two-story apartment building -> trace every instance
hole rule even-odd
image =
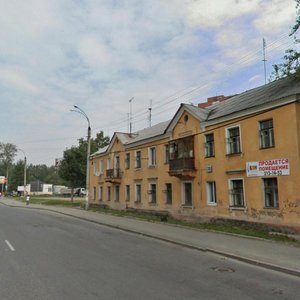
[[[115,133],[108,147],[100,150],[91,156],[91,202],[103,202],[117,209],[132,207],[143,209],[166,210],[176,217],[193,218],[226,218],[296,226],[300,226],[300,102],[300,81],[290,78],[285,78],[219,101],[197,106],[182,104],[171,121],[158,124],[130,135],[126,133]]]

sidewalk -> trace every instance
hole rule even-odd
[[[91,212],[80,209],[73,208],[32,204],[27,208],[25,204],[10,198],[1,198],[0,203],[12,207],[26,207],[26,209],[38,209],[56,212],[81,219],[143,235],[199,250],[218,254],[235,259],[267,268],[298,276],[300,277],[300,248],[293,246],[271,241],[248,237],[242,237],[234,235],[198,230],[160,223],[148,222],[130,218],[113,216],[108,214]]]

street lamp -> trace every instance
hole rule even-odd
[[[91,131],[90,122],[88,117],[84,111],[76,105],[73,105],[75,109],[76,110],[71,110],[72,112],[76,112],[84,116],[86,119],[88,123],[88,130],[87,141],[88,145],[87,154],[87,159],[86,176],[86,194],[85,205],[86,211],[89,207],[89,165],[90,149]]]
[[[24,156],[24,198],[26,195],[26,177],[27,161],[26,155],[25,153],[22,149],[18,148],[18,150],[22,152]]]

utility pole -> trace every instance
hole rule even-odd
[[[132,131],[132,100],[135,98],[133,97],[129,100],[130,106],[130,122],[129,131],[131,137]]]
[[[25,150],[23,150],[19,148],[18,150],[22,152],[24,156],[24,189],[23,194],[24,192],[24,198],[26,195],[26,191],[27,193],[26,186],[26,178],[27,164],[27,160],[26,155],[24,151]]]
[[[81,108],[76,105],[74,105],[72,106],[76,109],[75,110],[71,110],[72,112],[76,112],[84,116],[86,119],[88,123],[88,129],[87,142],[88,146],[87,153],[87,157],[86,176],[86,190],[85,205],[85,209],[88,210],[89,206],[89,185],[90,187],[89,178],[90,178],[89,173],[90,168],[89,164],[91,141],[91,132],[90,121],[86,113]]]
[[[150,107],[148,108],[149,112],[149,127],[151,127],[151,122],[152,114],[151,116],[152,112],[152,100],[150,100]]]
[[[263,39],[263,60],[262,60],[264,64],[264,73],[265,85],[266,83],[266,58],[265,54],[266,42],[264,38]]]

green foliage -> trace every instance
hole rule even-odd
[[[0,143],[0,160],[2,164],[2,165],[5,169],[5,175],[7,179],[9,178],[9,170],[12,164],[17,152],[17,148],[14,144],[8,143]],[[8,189],[9,187],[9,182],[8,180],[7,186]]]
[[[73,146],[73,147],[64,151],[64,155],[59,167],[59,173],[60,177],[64,179],[71,187],[81,186],[85,186],[86,166],[86,152],[84,148],[85,148],[83,143],[77,147]]]
[[[15,191],[17,190],[17,186],[23,186],[24,182],[24,162],[23,160],[19,160],[19,161],[11,166],[10,177],[10,186],[9,184],[10,191]]]
[[[283,62],[278,64],[273,65],[273,71],[271,75],[270,80],[271,81],[286,77],[287,76],[300,77],[300,52],[294,49],[290,48],[290,49],[285,50],[285,54],[283,57]],[[297,37],[296,34],[300,26],[300,0],[295,0],[296,4],[296,18],[295,23],[289,35],[294,37],[295,44],[298,44],[300,41]]]
[[[80,186],[85,186],[86,182],[86,174],[87,152],[87,141],[83,139],[79,139],[78,146],[73,146],[72,148],[64,150],[64,155],[59,167],[59,176],[67,182],[69,186],[74,188]],[[104,135],[103,130],[97,134],[95,139],[91,139],[91,153],[92,153],[105,146],[109,143],[109,137]]]
[[[12,164],[17,152],[17,148],[14,144],[8,143],[0,143],[0,159],[5,167],[7,168]]]

